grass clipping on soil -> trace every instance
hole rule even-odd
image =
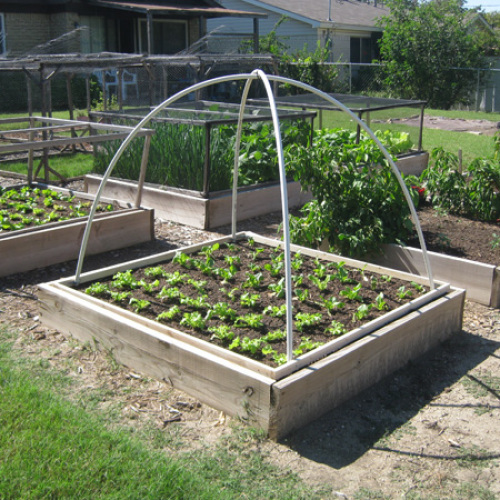
[[[179,251],[172,260],[153,266],[116,273],[108,279],[78,286],[88,294],[209,342],[272,366],[278,366],[286,362],[286,315],[284,254],[282,249],[258,245],[252,240],[243,240],[236,243],[216,243],[191,254]],[[293,351],[295,356],[300,356],[426,293],[427,289],[420,284],[349,267],[342,262],[332,262],[296,253],[291,258],[292,275],[294,339]]]

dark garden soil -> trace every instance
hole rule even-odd
[[[140,269],[130,273],[118,273],[96,284],[82,284],[80,288],[93,295],[151,319],[160,321],[168,326],[276,367],[276,356],[286,354],[286,305],[284,289],[284,252],[243,240],[237,244],[221,244],[209,253],[183,254],[187,261],[181,265],[175,258],[158,266]],[[296,253],[292,258],[293,315],[295,328],[293,349],[296,355],[303,354],[372,320],[422,295],[427,290],[418,284],[363,270],[349,268],[343,264],[318,260]],[[230,273],[230,267],[235,271],[229,279],[220,272]]]
[[[500,265],[500,222],[483,222],[459,216],[443,213],[435,210],[430,207],[424,207],[417,211],[428,250],[489,264]],[[419,247],[418,238],[407,242],[409,246]]]

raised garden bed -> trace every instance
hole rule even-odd
[[[41,319],[45,324],[83,340],[93,342],[99,348],[110,350],[116,360],[151,376],[163,379],[214,407],[264,429],[271,437],[276,439],[318,417],[443,340],[461,328],[464,291],[451,289],[441,282],[435,290],[426,291],[376,318],[349,326],[350,330],[339,336],[333,334],[321,345],[278,367],[258,356],[248,357],[242,355],[240,347],[229,349],[220,342],[192,335],[192,327],[175,327],[166,322],[151,319],[90,295],[84,291],[92,282],[112,279],[119,273],[146,268],[170,265],[178,250],[165,253],[84,274],[77,288],[72,278],[40,285]],[[395,280],[402,280],[409,285],[413,281],[429,289],[425,279],[294,245],[292,251],[319,261],[336,270],[345,265],[356,268],[364,287],[370,289],[373,277],[391,276]],[[233,241],[227,237],[182,249],[184,255]],[[277,247],[278,242],[249,233],[238,233],[237,239],[252,238],[259,246]],[[129,304],[138,310],[143,307],[129,299]],[[308,331],[309,337],[319,333],[314,327]],[[326,306],[319,308],[325,313]]]
[[[163,187],[147,183],[143,185],[141,202],[144,206],[154,208],[157,217],[164,220],[169,220],[202,229],[212,229],[231,223],[232,195],[230,190],[210,193],[204,197],[200,192],[169,187]],[[237,221],[247,220],[257,216],[281,210],[281,196],[279,182],[274,182],[251,187],[239,188],[237,214]],[[103,192],[105,196],[118,199],[130,203],[134,202],[137,195],[138,183],[134,181],[112,178],[107,181]],[[403,156],[397,163],[403,173],[418,175],[426,168],[429,156],[426,151]],[[289,208],[296,208],[302,206],[311,199],[311,192],[302,190],[299,182],[289,181],[287,187]],[[85,191],[91,194],[96,193],[102,179],[100,175],[90,174],[85,176]]]
[[[157,217],[164,220],[169,220],[202,229],[211,229],[227,224],[231,222],[231,214],[232,194],[230,190],[209,193],[208,197],[204,197],[200,192],[148,184],[142,186],[141,205],[154,208]],[[239,221],[281,210],[281,198],[279,182],[239,189],[237,214]],[[105,196],[115,198],[130,203],[134,201],[137,194],[138,182],[112,178],[107,181],[103,192]],[[293,208],[301,206],[311,198],[309,192],[302,191],[299,182],[290,181],[287,185],[289,207]],[[92,174],[85,176],[85,190],[92,195],[96,193],[102,178]]]
[[[1,207],[5,213],[5,228],[0,233],[0,276],[6,276],[18,272],[23,272],[78,258],[82,237],[88,217],[83,214],[90,206],[94,197],[84,193],[78,193],[58,187],[34,184],[32,188],[61,194],[61,197],[46,196],[40,203],[45,205],[45,210],[36,207],[33,200],[29,201],[33,206],[25,213],[19,201],[12,200],[13,206],[9,207],[7,202]],[[95,254],[149,241],[154,238],[154,211],[150,209],[135,209],[124,203],[104,197],[101,201],[104,210],[96,215],[89,238],[88,253]],[[16,212],[19,218],[9,219],[8,210]],[[22,190],[26,185],[8,189]],[[32,213],[40,210],[40,219]]]
[[[500,268],[495,265],[483,263],[435,252],[428,252],[429,258],[434,275],[438,279],[449,283],[456,287],[466,289],[467,299],[495,308],[500,308]],[[390,244],[392,245],[384,245],[383,254],[370,259],[372,262],[398,270],[424,276],[426,273],[421,250],[413,247],[404,247],[400,245]]]

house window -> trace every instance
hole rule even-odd
[[[6,52],[6,35],[4,18],[4,14],[0,13],[0,55],[4,55]]]
[[[372,42],[371,38],[367,38],[351,37],[350,42],[350,63],[372,63]]]
[[[153,22],[152,54],[175,54],[187,48],[187,23],[184,21],[171,21],[157,20]],[[141,19],[139,24],[140,32],[140,52],[145,53],[148,51],[147,27],[147,21]]]
[[[105,23],[104,18],[93,16],[82,16],[80,18],[80,23],[82,27],[84,26],[88,28],[82,32],[80,39],[81,49],[81,53],[93,53],[105,51]]]

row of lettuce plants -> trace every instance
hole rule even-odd
[[[195,333],[199,337],[245,355],[279,364],[285,362],[286,309],[283,266],[284,256],[282,251],[257,246],[251,241],[246,244],[229,244],[206,246],[198,254],[177,253],[171,262],[134,271],[129,270],[117,273],[110,279],[83,286],[86,293],[109,301],[160,322]],[[293,278],[293,314],[296,339],[294,346],[295,355],[303,354],[379,315],[423,293],[425,289],[416,283],[407,283],[360,269],[351,269],[342,262],[336,263],[313,259],[297,253],[292,258]]]
[[[7,188],[0,188],[0,232],[7,232],[58,221],[71,219],[88,215],[91,205],[90,201],[78,199],[73,195],[69,195],[49,188],[44,189],[25,186],[19,189]],[[113,206],[104,204],[99,207],[99,211],[113,211]]]

